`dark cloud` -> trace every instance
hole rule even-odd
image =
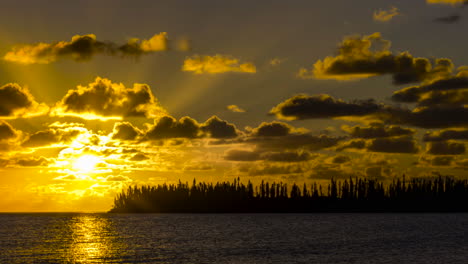
[[[325,135],[316,136],[308,134],[297,134],[295,135],[290,135],[282,137],[264,137],[250,138],[246,140],[246,143],[250,143],[255,144],[257,148],[264,149],[265,151],[269,150],[298,149],[303,149],[311,151],[315,151],[331,147],[336,145],[342,138]]]
[[[208,137],[215,138],[221,138],[219,139],[228,138],[234,138],[238,136],[239,134],[234,124],[232,124],[220,119],[216,116],[212,116],[212,117],[208,119],[205,123],[200,126],[200,128],[203,132],[207,134]]]
[[[453,164],[454,158],[453,156],[436,156],[430,159],[429,160],[429,161],[432,166],[450,166]]]
[[[456,76],[450,76],[417,86],[408,87],[395,92],[392,97],[392,100],[399,102],[410,103],[417,103],[421,106],[460,105],[468,104],[468,71],[462,69]]]
[[[442,141],[454,139],[455,140],[468,140],[468,129],[464,128],[462,129],[449,129],[438,131],[430,132],[426,132],[423,137],[424,142],[425,141]]]
[[[138,128],[134,127],[131,123],[127,122],[119,122],[114,124],[114,126],[112,136],[113,139],[128,140],[135,140],[141,133]]]
[[[17,137],[18,133],[10,124],[2,120],[0,120],[0,141],[5,140],[9,140],[14,138]]]
[[[397,153],[418,153],[419,149],[415,140],[410,137],[397,137],[395,138],[377,138],[370,141],[367,147],[368,151],[374,152]]]
[[[391,43],[381,37],[380,33],[375,33],[368,36],[361,37],[357,36],[345,38],[339,46],[337,57],[328,57],[315,63],[312,70],[308,70],[304,68],[300,70],[298,77],[303,78],[329,79],[346,80],[364,78],[374,76],[388,74],[392,75],[394,84],[403,84],[422,81],[435,78],[435,77],[448,74],[452,71],[453,65],[451,61],[447,59],[436,59],[433,64],[429,59],[423,58],[416,58],[407,52],[403,52],[396,55],[389,51]]]
[[[318,164],[318,165],[314,167],[309,171],[312,171],[308,174],[308,178],[312,179],[313,180],[320,180],[341,179],[346,179],[353,178],[359,176],[363,176],[362,173],[355,171],[348,170],[344,168],[337,164]],[[326,192],[326,189],[324,189],[323,192]]]
[[[275,114],[278,118],[294,120],[321,118],[338,118],[361,117],[369,119],[379,120],[385,123],[407,125],[415,126],[425,128],[443,128],[464,126],[468,125],[468,108],[463,105],[439,105],[428,107],[420,107],[413,110],[376,103],[374,100],[358,101],[349,103],[332,97],[328,95],[309,96],[307,95],[297,95],[279,104],[270,111],[270,114]]]
[[[232,149],[225,152],[224,158],[225,160],[234,161],[252,161],[261,160],[259,151],[246,150],[238,149]]]
[[[21,143],[23,147],[39,147],[62,143],[69,143],[84,131],[75,128],[57,129],[49,128],[51,129],[36,132],[30,135],[25,142]]]
[[[285,152],[270,152],[262,153],[260,157],[264,160],[276,162],[298,162],[307,161],[312,159],[316,157],[308,152],[300,151],[287,151]]]
[[[338,151],[342,151],[348,149],[364,149],[366,146],[366,140],[360,139],[354,139],[349,141],[341,143],[336,149]]]
[[[129,159],[132,161],[141,161],[148,160],[149,158],[148,156],[141,153],[138,153],[134,155]]]
[[[466,150],[465,144],[461,143],[445,141],[439,141],[435,142],[432,142],[428,143],[428,149],[427,153],[435,155],[458,155],[463,154],[467,151]]]
[[[128,117],[158,117],[163,115],[167,112],[159,105],[149,86],[145,84],[134,84],[134,88],[127,88],[122,84],[113,83],[107,79],[98,77],[95,81],[87,86],[79,86],[75,89],[69,90],[65,96],[56,106],[52,111],[53,114],[60,116],[75,116],[87,119],[117,118]]]
[[[336,164],[340,164],[345,163],[350,161],[352,159],[349,156],[339,155],[332,157],[332,163]]]
[[[211,116],[204,124],[200,124],[195,120],[189,117],[183,117],[178,121],[174,118],[170,116],[165,116],[155,121],[155,124],[150,127],[146,133],[146,138],[151,140],[169,138],[211,138],[224,140],[227,139],[232,139],[238,137],[241,132],[237,130],[234,124],[228,122],[220,119],[216,116]]]
[[[29,90],[14,83],[10,83],[0,87],[0,117],[16,117],[18,116],[25,117],[43,114],[48,111],[48,107],[42,104],[38,104],[33,97],[29,91]]]
[[[17,165],[25,167],[31,167],[46,166],[53,162],[52,161],[46,158],[41,156],[42,157],[32,157],[20,159],[19,158],[16,162]]]
[[[389,120],[389,121],[398,123],[403,124],[416,126],[424,128],[444,128],[465,126],[468,125],[468,108],[464,106],[456,106],[442,106],[426,107],[418,108],[410,112],[402,112],[398,113],[393,116],[393,120]]]
[[[134,38],[130,40],[125,44],[121,45],[107,41],[98,41],[95,34],[81,35],[76,35],[72,37],[71,41],[63,41],[51,43],[39,43],[26,45],[16,46],[4,56],[3,60],[25,64],[34,64],[38,63],[45,64],[53,62],[61,58],[70,58],[76,61],[85,61],[90,59],[97,54],[104,54],[114,56],[138,56],[146,53],[169,50],[168,43],[167,33],[163,32],[147,40],[142,40]]]
[[[276,121],[269,123],[265,122],[261,123],[257,128],[253,129],[252,134],[253,136],[262,137],[280,137],[289,135],[294,129],[293,127],[285,123],[279,122],[274,122]]]
[[[332,118],[348,116],[364,116],[374,114],[384,113],[387,112],[385,105],[376,103],[373,99],[359,101],[348,103],[325,94],[313,96],[309,96],[303,94],[294,96],[279,104],[270,111],[270,114],[274,114],[279,118],[293,120],[299,119],[326,118]]]
[[[170,116],[165,116],[156,121],[156,122],[146,133],[146,137],[151,140],[159,139],[174,138],[196,138],[200,136],[200,132],[199,125],[195,120],[189,117],[183,117],[178,121],[174,118]]]
[[[433,20],[433,21],[437,23],[450,24],[458,23],[460,21],[461,17],[460,15],[456,14],[447,16],[439,17]]]
[[[281,175],[300,174],[305,172],[303,166],[302,166],[295,164],[257,164],[257,165],[246,167],[248,168],[242,168],[241,171],[247,172],[248,177],[249,176],[254,176],[275,175]]]
[[[348,132],[352,137],[359,138],[368,138],[366,139],[374,138],[393,137],[398,136],[413,135],[416,131],[412,129],[406,128],[401,127],[396,125],[388,126],[384,126],[380,124],[376,124],[366,127],[357,126],[351,127],[345,127],[344,130]]]

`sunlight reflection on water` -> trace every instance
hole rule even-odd
[[[70,261],[87,263],[95,261],[99,262],[101,260],[114,256],[116,252],[111,252],[118,246],[113,244],[116,242],[112,240],[116,235],[112,233],[111,224],[108,218],[100,217],[97,215],[78,215],[73,218],[70,227],[72,231],[71,252],[68,256],[71,257]]]

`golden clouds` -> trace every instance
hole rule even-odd
[[[245,110],[236,105],[228,105],[226,108],[230,111],[236,113],[242,113],[246,112]]]
[[[47,64],[55,61],[61,58],[69,58],[78,61],[90,60],[96,54],[103,54],[115,56],[142,55],[140,54],[169,50],[167,32],[162,32],[146,40],[142,40],[135,38],[129,40],[125,45],[119,45],[112,42],[105,42],[97,40],[96,35],[92,34],[82,35],[74,35],[70,41],[62,41],[51,43],[41,43],[21,45],[14,47],[11,51],[7,52],[3,58],[4,60],[23,64]]]
[[[163,51],[169,50],[169,42],[168,37],[166,32],[162,32],[155,35],[149,39],[144,39],[142,40],[137,38],[133,38],[129,40],[126,44],[118,48],[119,51],[122,52],[122,55],[140,55],[145,53]]]
[[[44,114],[48,111],[48,107],[46,105],[37,103],[27,88],[19,86],[18,84],[11,83],[0,87],[0,117],[5,118],[28,117],[40,115]]]
[[[216,54],[218,55],[211,56],[207,55],[203,56],[197,55],[192,56],[185,59],[184,64],[182,68],[183,71],[192,72],[196,74],[216,74],[230,72],[256,73],[256,68],[254,64],[250,62],[241,63],[238,59],[231,56]]]
[[[429,4],[442,4],[453,5],[457,5],[466,4],[467,2],[467,0],[427,0],[425,1]]]
[[[373,19],[376,21],[383,22],[387,22],[393,19],[395,16],[400,15],[398,8],[394,7],[393,7],[389,10],[383,10],[379,9],[379,10],[374,12],[373,15]]]
[[[453,69],[453,63],[448,59],[436,59],[434,63],[425,58],[416,58],[407,52],[402,52],[398,54],[394,54],[389,50],[391,43],[381,37],[380,33],[377,32],[367,36],[358,36],[346,37],[339,46],[338,51],[338,55],[333,57],[329,56],[322,60],[318,60],[313,66],[311,70],[302,68],[297,75],[298,78],[305,79],[319,79],[352,80],[359,79],[388,74],[392,75],[394,84],[403,84],[433,80],[445,76],[450,75]]]
[[[52,115],[63,116],[75,116],[87,119],[120,119],[124,117],[144,117],[153,118],[163,116],[166,112],[159,104],[153,94],[149,86],[145,84],[136,84],[131,88],[127,88],[122,84],[114,83],[107,79],[98,77],[95,81],[87,86],[79,86],[76,88],[68,91],[64,98],[52,109]]]

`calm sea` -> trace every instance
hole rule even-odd
[[[67,214],[0,214],[0,263],[462,263],[468,263],[468,214],[222,214],[218,215],[206,214],[151,214],[141,215]]]

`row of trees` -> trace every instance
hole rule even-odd
[[[394,212],[468,211],[468,181],[440,176],[435,178],[415,179],[407,180],[404,176],[386,184],[373,179],[353,178],[342,181],[332,180],[325,186],[315,183],[301,186],[294,184],[290,185],[280,182],[269,183],[262,181],[260,185],[254,186],[250,181],[244,185],[239,178],[231,182],[205,183],[197,183],[195,179],[192,185],[180,182],[176,184],[165,184],[154,186],[133,186],[119,194],[115,198],[113,207],[110,212],[117,213],[222,213],[251,212]]]

